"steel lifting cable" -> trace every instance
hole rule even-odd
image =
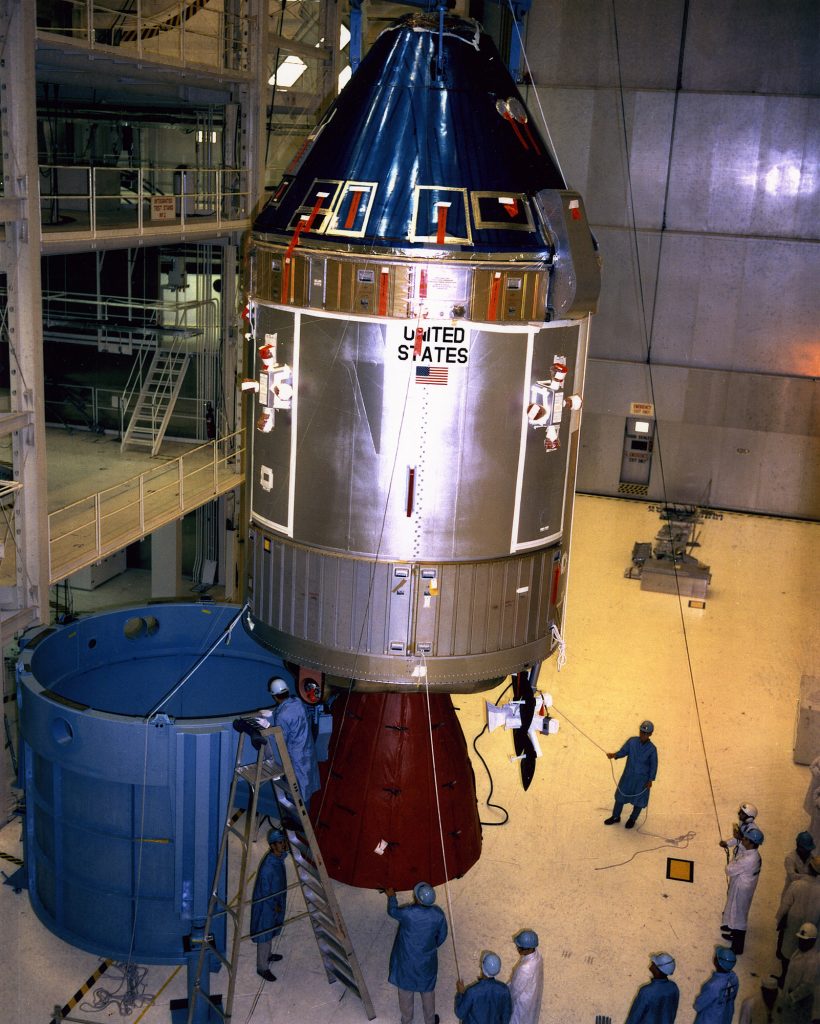
[[[637,243],[637,229],[632,182],[629,141],[627,132],[621,57],[615,0],[612,0],[613,31],[621,112],[621,121],[626,159],[626,175],[629,197],[632,236],[635,243],[634,255],[641,307],[641,315],[645,333],[646,364],[653,407],[657,409],[653,370],[651,360],[660,273],[660,263],[666,224],[671,175],[672,150],[679,98],[682,84],[683,59],[688,19],[689,1],[684,0],[681,28],[678,69],[675,92],[665,187],[663,212],[657,263],[652,314],[648,327],[639,247]],[[710,763],[706,746],[700,707],[683,607],[678,570],[673,558],[673,567],[681,628],[698,729],[718,836],[722,835]],[[659,424],[656,417],[656,445],[664,508],[668,509],[669,505]]]
[[[432,721],[430,704],[429,681],[427,673],[426,660],[423,655],[421,663],[424,671],[426,703],[427,707],[431,757],[439,832],[445,881],[444,885],[448,908],[449,928],[449,933],[452,945],[457,977],[460,978],[460,971],[457,952],[449,879],[447,868],[443,827],[438,788],[436,762],[434,747]]]
[[[344,692],[344,704],[342,713],[339,717],[339,728],[328,770],[329,777],[339,748],[341,735],[346,717],[346,709],[356,681],[355,674],[356,665],[362,650],[365,630],[374,592],[376,569],[380,558],[390,500],[392,493],[404,424],[406,418],[411,388],[412,374],[408,374],[400,419],[397,434],[396,446],[381,521],[375,555],[371,560],[371,569],[367,597],[364,609],[359,637],[357,641],[349,683]],[[366,240],[363,239],[363,246],[373,257],[379,253],[374,243],[378,236],[376,231],[372,230]],[[417,343],[422,321],[422,296],[420,295],[416,315],[414,347]],[[343,333],[331,364],[322,392],[329,382],[329,372],[338,357],[345,334]],[[326,795],[326,787],[323,786],[317,816],[317,822],[322,811]],[[364,282],[358,282],[354,296],[360,296],[364,289]],[[408,364],[412,368],[415,360]]]
[[[652,318],[648,325],[639,250],[637,243],[637,231],[626,120],[623,80],[615,0],[611,0],[622,127],[626,157],[626,171],[632,232],[635,248],[634,254],[649,382],[653,405],[657,408],[651,360],[651,352],[659,285],[661,252],[665,228],[670,186],[672,153],[671,142],[667,170],[664,200],[663,219],[656,272]],[[673,561],[680,619],[688,672],[695,708],[700,740],[718,835],[722,835],[711,770],[706,746],[683,607],[679,576]],[[685,0],[682,20],[678,70],[672,125],[673,136],[682,78],[683,56],[689,3]],[[669,507],[659,426],[656,426],[658,461],[665,508]],[[533,87],[535,98],[553,155],[560,173],[564,177],[551,137],[537,89]],[[511,0],[508,0],[515,30],[518,36],[525,65],[531,82],[532,73],[521,33],[512,8]],[[567,718],[562,712],[558,712],[575,728],[604,753],[604,749]],[[695,833],[687,833],[685,839],[691,838]],[[613,779],[615,779],[614,768],[610,763]]]
[[[139,846],[133,912],[133,920],[127,962],[128,967],[132,966],[139,908],[141,898],[140,894],[145,838],[145,824],[147,789],[148,759],[148,740],[149,730],[159,711],[193,675],[226,637],[230,640],[233,630],[249,607],[247,601],[215,641],[211,644],[203,655],[196,659],[193,666],[144,718],[144,746],[142,791],[140,813],[140,824],[138,838]],[[206,642],[217,627],[216,619],[206,634]]]
[[[608,752],[572,721],[557,706],[553,704],[553,710],[557,713],[592,744],[609,758]],[[645,790],[642,790],[637,793],[631,794],[620,794],[624,797],[624,802],[630,802],[630,799],[639,796]],[[609,759],[609,766],[611,770],[612,777],[617,789],[621,792],[615,777],[614,766],[611,759]]]
[[[362,622],[353,662],[349,684],[344,693],[344,704],[342,713],[339,717],[339,727],[333,752],[328,768],[327,776],[329,779],[340,745],[340,740],[346,717],[346,709],[356,681],[355,672],[357,662],[361,652],[375,584],[375,578],[386,526],[386,521],[396,473],[396,468],[405,418],[409,399],[411,378],[408,374],[401,416],[397,432],[396,446],[383,510],[376,552],[371,562],[371,569],[367,597],[362,617]],[[328,786],[323,786],[321,793],[321,797],[316,817],[317,823],[323,808]]]
[[[550,149],[551,156],[563,181],[566,182],[547,122],[537,89],[533,84],[533,91],[541,118],[541,123],[544,129]],[[510,13],[512,17],[514,30],[518,38],[521,54],[522,54],[530,83],[534,82],[518,20],[516,19],[511,0],[507,0]]]
[[[636,851],[625,861],[596,867],[595,870],[606,870],[628,864],[639,855],[666,848],[681,849],[686,849],[690,841],[695,838],[696,832],[691,830],[676,837],[669,837],[654,833],[646,832],[641,825],[636,831],[642,835],[665,840],[660,845]],[[553,704],[553,710],[594,746],[607,755],[607,751],[575,723],[567,717],[565,713]],[[630,794],[621,793],[624,803],[629,803],[631,799],[640,795],[640,793]],[[619,788],[614,771],[614,766],[611,759],[609,763],[613,780],[618,790]],[[648,810],[644,818],[644,826],[648,818]]]

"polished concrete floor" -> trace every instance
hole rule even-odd
[[[576,504],[566,633],[567,663],[559,673],[554,659],[541,670],[541,688],[552,693],[562,728],[544,741],[534,783],[526,794],[518,783],[510,735],[499,731],[478,741],[493,774],[494,800],[510,811],[507,825],[485,828],[482,859],[466,876],[439,890],[439,903],[452,906],[453,941],[441,949],[437,1000],[443,1023],[455,1021],[452,1005],[457,973],[469,982],[477,975],[479,951],[491,947],[501,955],[505,979],[515,961],[511,936],[522,926],[538,930],[545,966],[544,1024],[593,1024],[598,1014],[622,1022],[637,986],[648,978],[647,955],[662,948],[677,957],[681,1001],[678,1022],[693,1020],[692,1002],[709,969],[726,888],[720,837],[728,835],[740,801],[754,801],[765,836],[761,878],[751,913],[746,952],[740,961],[741,997],[751,993],[774,966],[774,915],[783,882],[783,858],[807,820],[801,806],[810,773],[791,756],[801,675],[820,675],[817,603],[820,525],[732,514],[704,524],[699,557],[711,565],[713,581],[704,610],[693,610],[673,596],[642,591],[638,582],[622,578],[635,540],[651,540],[658,520],[644,503],[582,496]],[[0,1022],[42,1024],[77,992],[101,960],[68,946],[37,923],[24,894],[0,888]],[[304,919],[282,934],[276,983],[259,985],[251,946],[243,953],[234,1021],[352,1024],[366,1020],[359,1002],[328,984]],[[646,816],[636,831],[602,824],[611,807],[614,775],[603,751],[616,749],[646,716],[655,722],[660,768]],[[383,894],[336,887],[380,1020],[399,1021],[394,990],[387,982],[387,959],[394,932]],[[128,1018],[152,1024],[169,1021],[168,1000],[184,994],[184,969],[151,966],[145,978],[145,992],[157,998]],[[81,610],[145,600],[149,573],[128,573],[82,596]],[[468,743],[485,721],[483,697],[455,698]],[[0,831],[0,852],[20,857],[20,825],[16,820]],[[666,879],[670,855],[693,861],[693,883]],[[94,1013],[82,1001],[70,1016],[86,1021],[119,1019],[116,1006]],[[489,778],[475,759],[479,802],[487,800]],[[97,984],[114,989],[113,968]],[[481,818],[492,821],[497,813],[483,806]],[[302,896],[291,895],[291,911],[298,911]]]

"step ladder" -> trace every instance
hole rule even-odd
[[[149,448],[153,457],[158,453],[174,410],[191,357],[188,352],[176,348],[160,348],[155,351],[135,404],[134,410],[121,442],[121,450],[128,448]]]
[[[258,734],[274,745],[281,765],[265,759],[269,751],[268,743],[263,743],[253,764],[243,764],[242,752],[247,733],[240,733],[227,810],[228,817],[222,834],[193,990],[189,995],[188,1024],[193,1024],[198,999],[207,1000],[213,1013],[228,1024],[231,1020],[241,942],[252,936],[243,933],[245,910],[253,898],[246,892],[249,873],[250,849],[254,834],[261,786],[270,783],[277,803],[282,829],[285,833],[316,941],[329,983],[340,981],[361,1000],[369,1021],[376,1016],[369,993],[324,864],[307,810],[301,797],[298,784],[281,729],[275,727],[258,729]],[[233,834],[240,842],[241,854],[237,902],[232,904],[219,895],[219,884],[226,862],[229,838]],[[228,988],[224,1004],[220,1006],[200,990],[209,954],[215,955],[228,971]],[[230,944],[230,955],[226,956],[215,945],[212,932],[213,919],[224,912],[233,924],[232,940],[226,942],[226,954]],[[242,830],[231,820],[239,780],[247,782],[250,798]]]

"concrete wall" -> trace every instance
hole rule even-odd
[[[567,180],[582,191],[605,261],[600,313],[593,321],[579,488],[594,493],[617,494],[623,421],[631,401],[655,401],[664,481],[656,456],[649,496],[677,501],[706,500],[717,506],[801,517],[820,518],[820,417],[817,378],[820,373],[820,132],[820,60],[815,42],[820,34],[820,4],[809,0],[613,0],[540,0],[529,13],[527,52],[534,83],[529,105],[541,105]]]

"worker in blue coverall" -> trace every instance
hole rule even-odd
[[[657,750],[650,737],[654,731],[654,724],[647,720],[641,723],[638,736],[629,738],[617,752],[606,754],[609,759],[627,758],[625,769],[616,788],[614,805],[612,815],[605,820],[604,824],[609,825],[619,822],[624,804],[629,802],[633,808],[624,828],[630,829],[634,827],[641,810],[648,805],[649,792],[657,773],[658,761]]]
[[[735,1001],[739,986],[738,978],[733,969],[736,962],[736,956],[729,947],[717,946],[713,962],[715,970],[711,977],[704,983],[694,1003],[696,1014],[694,1024],[731,1024],[733,1018]]]
[[[301,701],[296,697],[291,695],[288,685],[283,679],[274,677],[269,682],[269,690],[276,701],[267,722],[271,726],[280,726],[298,783],[303,802],[309,809],[311,795],[320,788],[318,765],[312,733],[305,709]]]
[[[414,995],[420,993],[424,1024],[438,1024],[439,1016],[435,1012],[435,990],[438,966],[437,948],[446,941],[448,930],[445,915],[435,903],[435,890],[427,882],[418,882],[414,888],[414,903],[399,907],[394,888],[385,889],[388,899],[388,915],[399,922],[390,957],[388,981],[397,987],[401,1024],[411,1024],[414,1014]]]
[[[679,988],[670,978],[676,967],[675,959],[665,951],[651,956],[649,968],[652,980],[638,990],[627,1018],[625,1024],[674,1024],[679,1002]]]
[[[455,1014],[463,1024],[510,1024],[512,1013],[512,999],[508,985],[495,979],[501,968],[501,960],[495,953],[487,951],[483,954],[481,962],[481,976],[477,981],[466,987],[460,977],[457,982],[457,993],[455,997]]]
[[[254,886],[250,925],[252,940],[257,946],[257,973],[266,981],[275,981],[277,977],[270,971],[269,962],[282,960],[281,954],[271,954],[272,940],[280,934],[285,917],[287,894],[285,863],[287,848],[284,833],[278,829],[271,829],[267,836],[269,851],[259,865]]]

